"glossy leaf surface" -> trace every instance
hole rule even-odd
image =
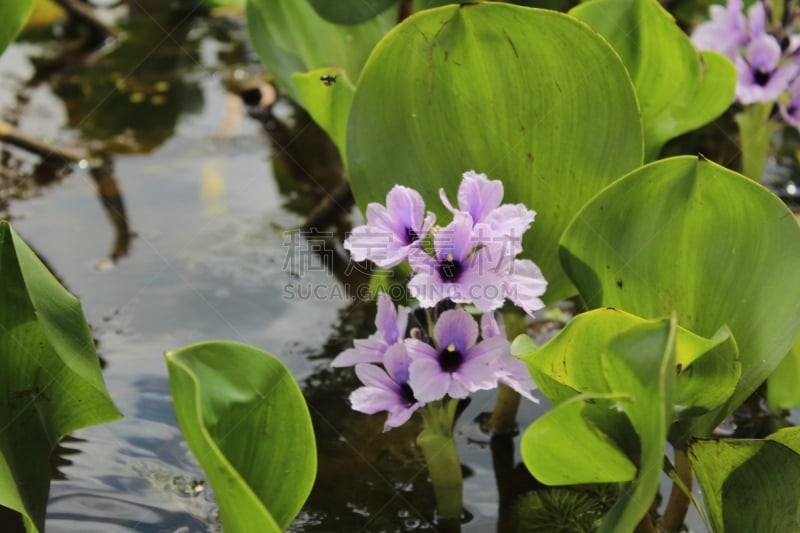
[[[184,347],[166,355],[170,383],[177,420],[190,448],[205,472],[215,492],[222,524],[226,532],[249,532],[257,523],[260,531],[283,531],[296,516],[310,492],[316,473],[316,447],[309,413],[301,391],[294,379],[282,362],[273,356],[250,346],[232,342],[212,341]]]
[[[786,354],[800,329],[800,228],[789,210],[777,197],[745,177],[693,156],[661,160],[631,173],[595,197],[573,221],[561,240],[561,261],[589,307],[615,307],[646,318],[661,317],[675,310],[680,325],[703,337],[712,337],[727,324],[738,346],[742,377],[729,401],[702,418],[691,434],[705,435],[764,381]]]
[[[575,292],[557,260],[557,242],[564,228],[583,204],[605,185],[641,164],[643,145],[638,108],[630,79],[617,55],[604,40],[579,21],[564,14],[498,3],[447,6],[418,12],[393,29],[374,50],[358,82],[348,125],[347,158],[353,192],[362,210],[371,201],[383,202],[389,189],[398,182],[419,190],[430,208],[448,222],[437,194],[440,186],[454,199],[463,172],[472,169],[505,182],[505,203],[524,203],[539,214],[524,240],[524,254],[536,261],[549,283],[545,298],[551,302]]]
[[[77,299],[66,291],[7,222],[0,220],[0,399],[0,465],[0,504],[21,513],[28,531],[43,531],[50,481],[50,453],[64,436],[78,429],[115,420],[122,417],[106,391],[92,336]]]
[[[647,160],[655,159],[666,141],[710,122],[722,114],[732,103],[737,77],[733,63],[722,55],[712,52],[698,53],[685,33],[677,25],[673,17],[655,0],[592,0],[576,7],[569,13],[586,22],[604,36],[617,51],[628,69],[634,82],[643,117]]]

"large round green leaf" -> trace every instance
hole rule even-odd
[[[463,172],[472,169],[504,182],[507,202],[523,202],[539,214],[524,240],[524,254],[538,263],[549,283],[546,299],[551,302],[575,292],[557,261],[557,242],[564,228],[583,204],[605,185],[641,164],[643,146],[640,117],[630,78],[616,53],[602,38],[576,19],[559,13],[497,3],[448,6],[419,12],[398,25],[376,47],[363,70],[352,105],[348,127],[347,158],[353,192],[362,210],[371,201],[383,202],[387,192],[397,182],[420,190],[428,205],[446,221],[437,193],[442,186],[453,199]]]
[[[174,407],[179,425],[192,451],[205,472],[216,494],[221,520],[226,532],[275,531],[283,531],[296,516],[309,494],[316,475],[316,447],[309,412],[300,389],[292,376],[280,360],[251,346],[232,342],[212,341],[187,346],[166,355]]]
[[[710,337],[727,324],[738,345],[742,376],[732,397],[695,429],[695,433],[707,432],[748,396],[771,373],[786,354],[800,329],[800,228],[791,213],[778,198],[751,180],[707,161],[691,156],[658,161],[629,174],[596,196],[573,221],[561,240],[561,257],[563,265],[589,307],[613,306],[646,318],[661,317],[675,310],[680,325],[702,336]]]
[[[642,110],[647,159],[655,159],[666,141],[708,123],[723,113],[732,104],[737,77],[733,63],[721,54],[710,52],[698,53],[686,34],[677,25],[673,17],[655,0],[594,0],[578,6],[569,12],[589,24],[608,40],[619,53],[633,79]]]
[[[21,31],[31,12],[34,4],[34,0],[15,0],[11,1],[4,1],[0,3],[0,36],[0,55],[8,45],[17,35]]]
[[[108,394],[102,377],[93,339],[77,299],[66,291],[7,222],[0,220],[0,400],[0,505],[22,513],[28,531],[43,531],[50,479],[49,457],[56,444],[66,435],[81,428],[111,421],[121,416]]]

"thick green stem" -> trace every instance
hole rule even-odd
[[[495,405],[489,423],[490,430],[494,433],[509,433],[516,431],[516,417],[520,401],[520,397],[518,393],[505,385],[500,385]],[[519,335],[526,332],[527,326],[525,316],[514,312],[507,312],[503,314],[507,338],[511,341]]]
[[[461,466],[457,451],[453,430],[457,400],[448,399],[429,404],[421,410],[424,426],[422,431],[417,438],[417,443],[423,453],[434,489],[436,500],[438,516],[443,519],[460,519],[463,508],[463,479]]]
[[[769,121],[773,103],[758,103],[748,106],[734,117],[739,129],[742,164],[742,173],[757,182],[762,181],[770,146],[770,140],[778,125],[773,121]]]
[[[675,448],[675,471],[681,483],[674,483],[671,492],[665,511],[661,519],[661,529],[667,532],[676,532],[680,531],[686,516],[690,503],[690,496],[692,484],[692,469],[686,450]]]

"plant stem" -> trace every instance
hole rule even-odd
[[[413,14],[413,0],[400,0],[398,12],[398,18],[397,22],[398,24],[404,20],[412,14]]]
[[[769,120],[774,103],[756,103],[748,106],[734,117],[739,129],[742,166],[742,173],[757,182],[762,182],[770,146],[770,142],[773,132],[777,129],[777,124]]]
[[[691,491],[692,483],[692,471],[690,462],[685,449],[679,448],[675,448],[675,470],[684,487],[680,487],[678,483],[673,484],[669,499],[664,513],[661,519],[661,529],[667,532],[675,532],[680,531],[690,504],[690,500],[689,495],[684,491]]]
[[[445,519],[458,519],[462,516],[463,502],[463,477],[453,432],[456,409],[458,402],[452,399],[447,399],[431,403],[421,410],[424,424],[424,428],[417,438],[417,443],[421,450],[427,464],[436,499],[438,517]]]
[[[499,388],[495,406],[489,421],[489,428],[494,433],[509,433],[516,431],[516,417],[520,400],[520,395],[511,388],[501,384]],[[511,341],[519,335],[525,333],[527,326],[525,316],[515,312],[504,312],[504,321],[507,339]]]

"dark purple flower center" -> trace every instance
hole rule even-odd
[[[456,348],[454,344],[450,344],[443,350],[439,354],[438,360],[441,370],[445,372],[452,373],[459,369],[463,361],[463,356],[460,351]]]
[[[403,383],[400,387],[400,395],[405,406],[409,407],[418,401],[415,398],[413,391],[408,383]]]
[[[754,80],[758,85],[763,87],[767,85],[771,77],[771,72],[761,66],[760,68],[756,69],[754,73]]]
[[[462,264],[454,258],[452,254],[447,254],[446,259],[441,260],[438,268],[440,276],[444,281],[451,282],[457,282],[463,270]]]
[[[406,227],[405,231],[406,235],[406,244],[412,244],[412,243],[417,241],[420,237],[418,232],[413,229],[409,227]]]

